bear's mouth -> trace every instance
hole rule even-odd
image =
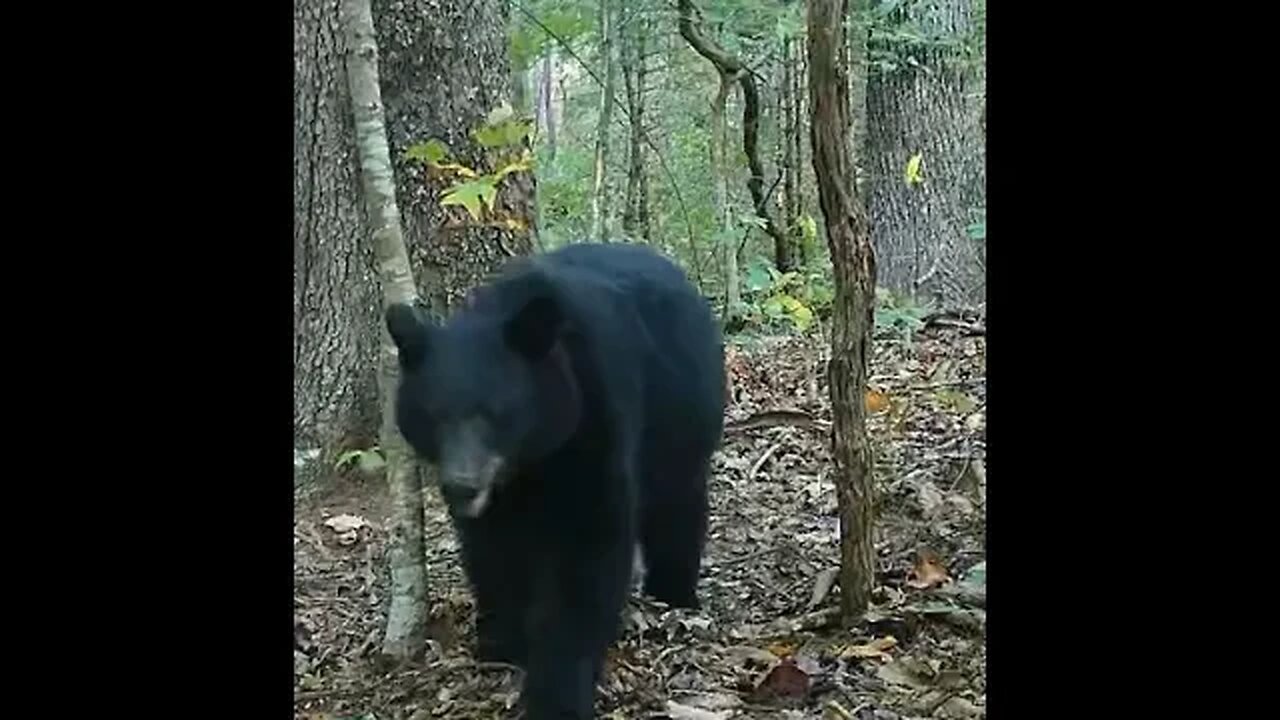
[[[479,463],[467,463],[468,469],[477,468],[472,472],[449,471],[442,468],[441,477],[445,498],[458,514],[470,518],[476,518],[483,514],[490,504],[494,488],[498,481],[504,464],[503,459],[496,455],[491,455]]]

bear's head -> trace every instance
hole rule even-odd
[[[580,390],[564,342],[565,319],[559,302],[551,292],[515,292],[491,289],[477,296],[446,324],[438,325],[414,305],[398,304],[388,308],[385,323],[398,350],[401,378],[396,397],[398,428],[417,456],[437,466],[442,494],[455,513],[477,518],[488,507],[494,491],[524,464],[540,460],[564,444],[574,434],[582,414]]]

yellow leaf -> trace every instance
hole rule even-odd
[[[915,153],[909,160],[905,169],[904,178],[907,185],[913,185],[922,183],[923,179],[921,171],[922,157],[922,153]]]
[[[897,642],[893,636],[886,636],[865,644],[847,646],[840,653],[841,659],[866,658],[887,659],[891,656],[886,652],[896,646]]]
[[[790,645],[778,642],[769,645],[765,648],[772,654],[780,658],[787,658],[795,652],[795,647]]]
[[[452,170],[456,172],[460,175],[467,178],[474,178],[478,177],[478,173],[471,169],[463,165],[456,163],[442,163],[435,166],[441,170]]]

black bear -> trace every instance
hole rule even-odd
[[[636,561],[643,565],[644,592],[677,607],[698,607],[696,587],[706,534],[708,466],[723,430],[724,374],[722,337],[710,307],[675,264],[644,246],[621,244],[579,244],[514,262],[492,283],[475,291],[467,305],[445,324],[437,327],[409,304],[390,307],[385,321],[399,351],[402,376],[397,395],[397,423],[416,454],[437,467],[443,496],[460,539],[464,566],[475,594],[480,658],[515,663],[526,669],[523,702],[528,720],[592,717],[595,691],[607,647],[615,640]]]

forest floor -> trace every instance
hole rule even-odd
[[[703,606],[700,612],[665,610],[634,596],[626,614],[624,633],[610,658],[597,705],[601,717],[712,720],[732,718],[835,718],[839,719],[985,718],[985,341],[954,322],[925,326],[908,345],[892,334],[877,337],[867,400],[879,491],[875,530],[876,572],[872,609],[850,628],[837,621],[838,525],[828,435],[830,416],[825,374],[826,343],[817,337],[766,337],[734,344],[727,357],[734,397],[727,409],[730,428],[712,469],[710,534],[700,590]],[[443,508],[430,492],[426,526],[432,638],[424,659],[391,671],[376,664],[387,599],[385,545],[389,514],[382,483],[346,476],[297,502],[295,517],[295,718],[315,719],[510,718],[520,683],[516,670],[478,666],[469,656],[473,635],[472,605]]]

